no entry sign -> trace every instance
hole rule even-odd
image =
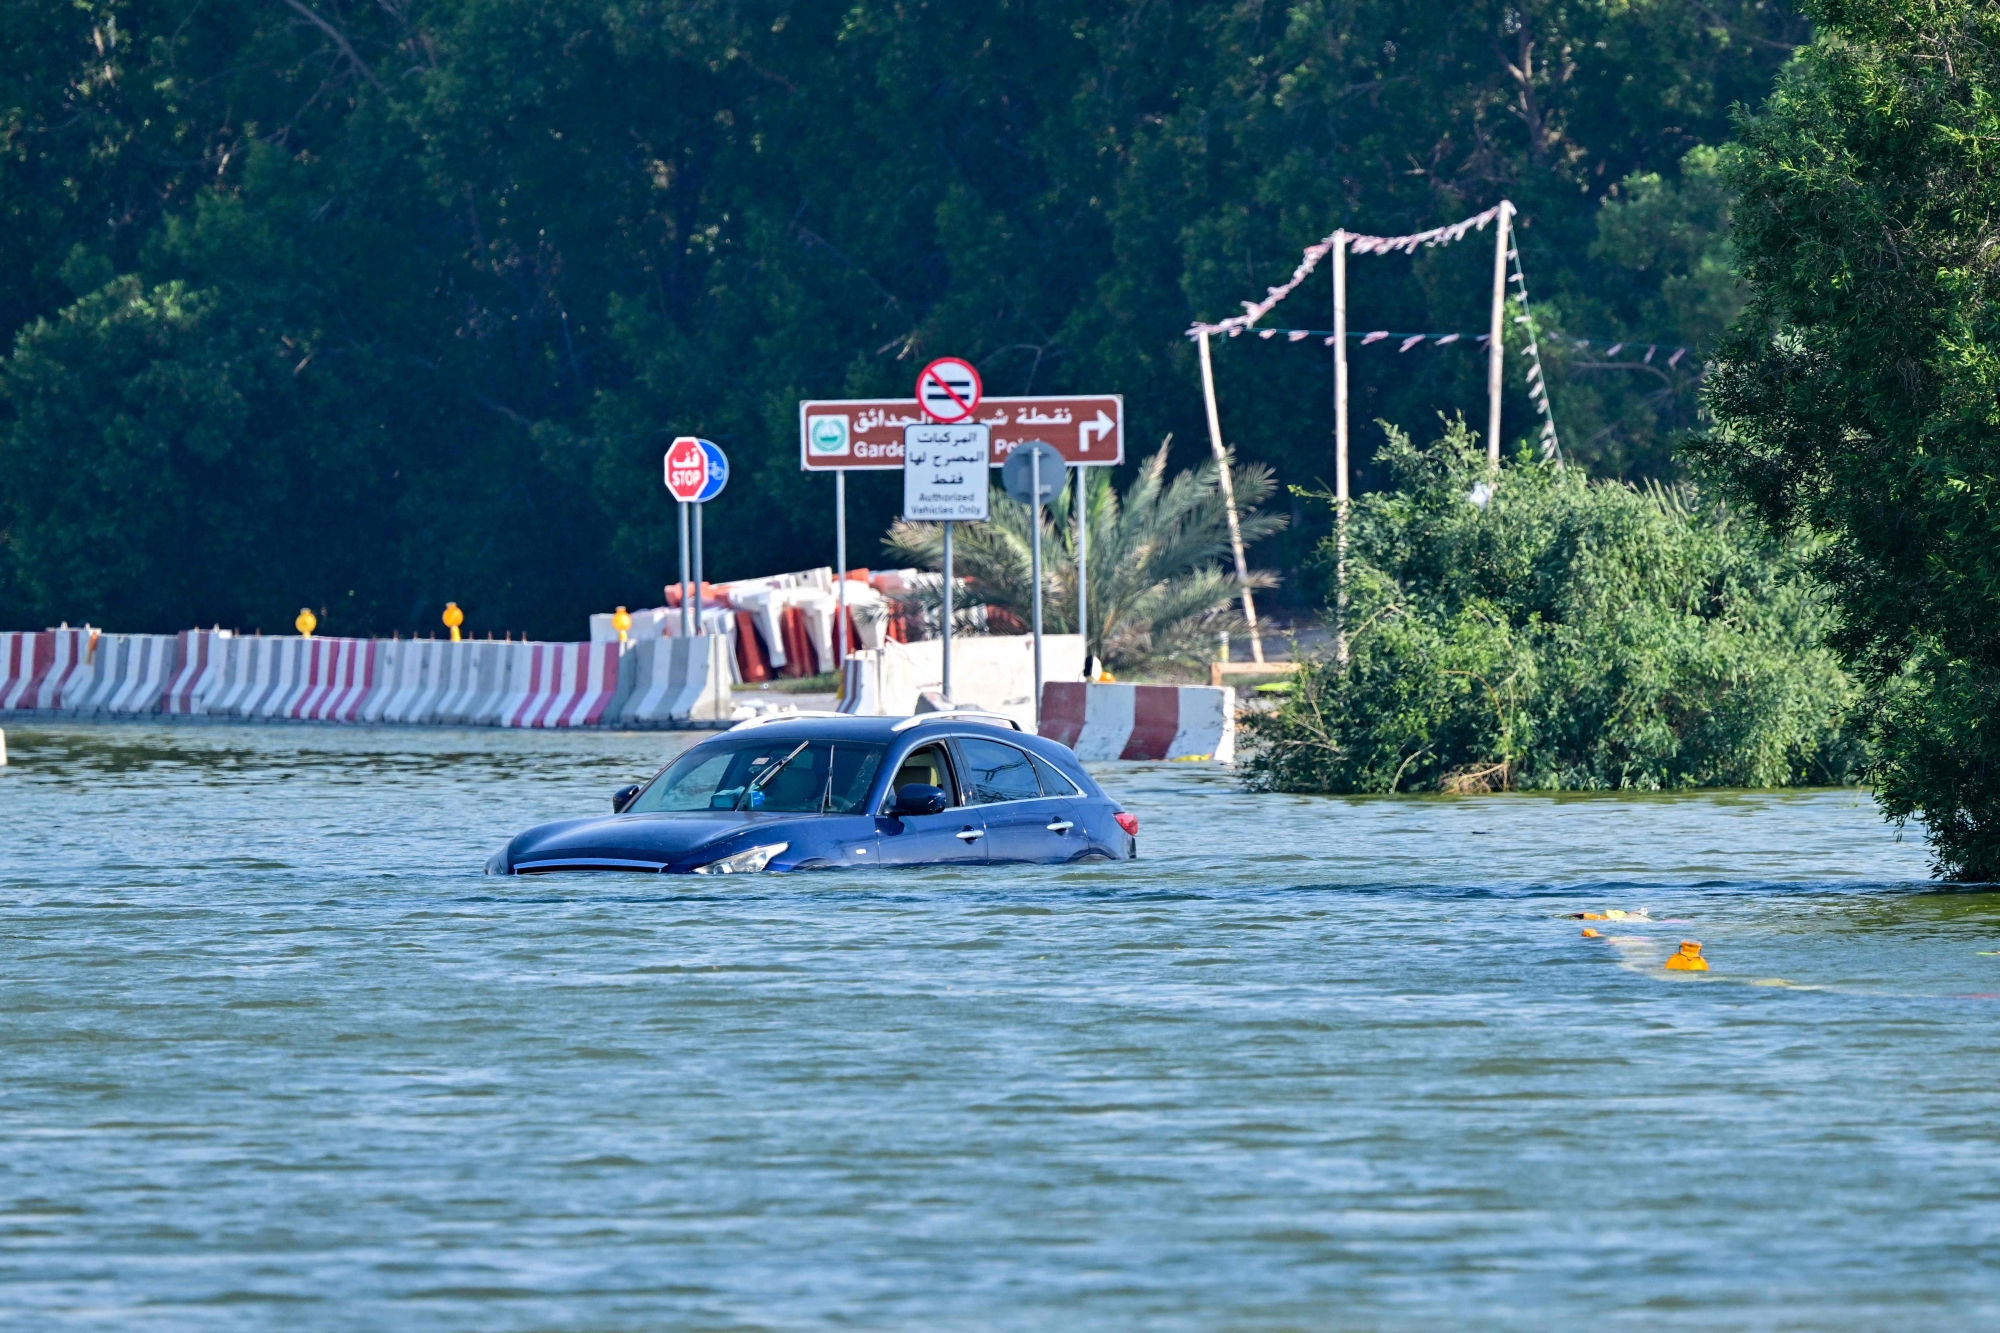
[[[1049,442],[1071,465],[1114,465],[1124,462],[1122,397],[1118,395],[1051,396],[983,398],[972,422],[990,427],[989,466],[1000,467],[1017,446],[1031,439]],[[801,462],[803,470],[891,469],[903,467],[903,427],[927,422],[916,400],[808,400],[800,404]]]
[[[983,387],[978,371],[968,362],[957,357],[945,357],[933,361],[919,373],[915,392],[923,411],[933,421],[950,424],[971,421],[980,403]]]
[[[710,450],[714,450],[716,459],[721,457],[721,451],[711,444],[696,437],[676,437],[665,454],[665,481],[667,488],[676,500],[683,502],[697,502],[708,498],[712,472]],[[721,486],[719,480],[713,490],[719,493]],[[726,481],[726,462],[721,477]]]

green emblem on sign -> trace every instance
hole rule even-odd
[[[808,437],[810,450],[813,455],[829,456],[846,455],[849,451],[849,421],[845,415],[812,416],[808,421]]]

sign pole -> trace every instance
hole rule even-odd
[[[1093,679],[1096,674],[1088,633],[1088,575],[1087,562],[1088,524],[1086,479],[1088,474],[1080,463],[1075,468],[1075,493],[1073,498],[1077,509],[1077,529],[1076,540],[1078,588],[1078,626],[1085,650],[1084,674],[1087,681]]]
[[[843,665],[848,655],[848,613],[846,587],[847,552],[846,531],[846,502],[845,469],[836,471],[836,555],[837,605],[836,628],[837,642],[834,653],[836,667]]]
[[[1218,467],[1218,479],[1225,502],[1228,527],[1242,603],[1250,637],[1253,660],[1262,664],[1264,657],[1251,589],[1248,584],[1248,573],[1228,458],[1222,439],[1212,368],[1209,333],[1204,329],[1200,335],[1199,350],[1206,410],[1212,448]]]
[[[691,619],[691,608],[688,595],[688,578],[690,570],[690,543],[688,503],[682,500],[678,503],[679,515],[679,549],[680,565],[679,569],[681,596],[680,617],[683,636],[692,636]]]
[[[703,515],[706,502],[697,502],[692,505],[693,531],[693,561],[692,578],[693,600],[693,625],[695,634],[702,634],[702,606],[704,570],[704,554]]]
[[[1034,672],[1034,719],[1038,733],[1041,721],[1041,699],[1043,687],[1043,615],[1041,506],[1041,450],[1033,449],[1030,456],[1031,480],[1031,521],[1032,525],[1031,556],[1033,587],[1032,616]]]
[[[942,643],[942,672],[941,689],[946,703],[954,703],[952,689],[952,624],[953,574],[952,521],[946,519],[943,523]]]
[[[1349,377],[1346,342],[1347,324],[1346,256],[1347,234],[1343,229],[1334,234],[1332,256],[1333,306],[1333,332],[1335,348],[1336,426],[1336,597],[1334,647],[1336,664],[1344,668],[1349,657],[1346,635],[1347,595],[1346,576],[1349,506]]]
[[[1487,452],[1489,468],[1498,469],[1500,461],[1501,401],[1503,377],[1503,322],[1506,268],[1509,245],[1511,205],[1503,199],[1496,220],[1496,240],[1489,333],[1488,368],[1489,419],[1487,437]]]

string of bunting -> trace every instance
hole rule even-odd
[[[1350,233],[1346,237],[1349,251],[1356,254],[1414,253],[1414,249],[1452,243],[1461,239],[1472,230],[1481,230],[1508,205],[1504,202],[1456,223],[1394,238]],[[1203,333],[1233,335],[1252,326],[1303,282],[1331,250],[1338,232],[1308,247],[1290,279],[1281,286],[1268,288],[1263,302],[1241,302],[1246,313],[1211,324],[1197,323],[1190,328],[1187,336],[1196,337]]]
[[[1433,346],[1447,346],[1461,341],[1483,348],[1488,340],[1488,333],[1377,331],[1349,331],[1347,336],[1365,346],[1384,340],[1399,340],[1398,351],[1405,352],[1427,342]],[[1574,338],[1557,335],[1577,349],[1603,346],[1605,359],[1616,360],[1624,350],[1637,351],[1643,346],[1645,353],[1635,364],[1651,364],[1658,353],[1667,352],[1664,364],[1671,369],[1693,349],[1687,347],[1625,339],[1606,339]],[[1332,330],[1270,327],[1247,330],[1261,339],[1270,339],[1283,334],[1290,343],[1318,337],[1325,346],[1332,346]],[[1238,328],[1231,336],[1246,331]]]
[[[1521,314],[1514,316],[1516,323],[1527,326],[1528,339],[1525,350],[1530,363],[1525,375],[1529,393],[1543,422],[1539,438],[1544,458],[1561,463],[1561,453],[1554,419],[1548,398],[1547,389],[1517,244],[1509,248],[1507,256],[1512,265],[1511,281],[1515,284]]]

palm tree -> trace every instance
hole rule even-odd
[[[1120,498],[1114,491],[1107,468],[1084,468],[1088,526],[1090,651],[1114,669],[1205,661],[1218,631],[1234,631],[1243,625],[1237,601],[1240,585],[1224,565],[1231,558],[1226,510],[1214,461],[1166,479],[1168,437]],[[979,606],[1026,627],[1032,615],[1030,510],[994,487],[987,522],[957,524],[954,533],[954,573],[968,581],[966,592],[955,597],[954,612]],[[1048,632],[1074,633],[1076,620],[1074,486],[1066,486],[1043,511],[1044,624]],[[1265,465],[1232,466],[1231,475],[1246,545],[1283,530],[1285,518],[1257,512],[1276,490],[1272,474]],[[892,557],[930,569],[942,567],[942,526],[898,520],[884,541]],[[906,597],[936,618],[939,591],[925,588]],[[1248,583],[1254,590],[1275,586],[1274,574],[1252,570]]]

